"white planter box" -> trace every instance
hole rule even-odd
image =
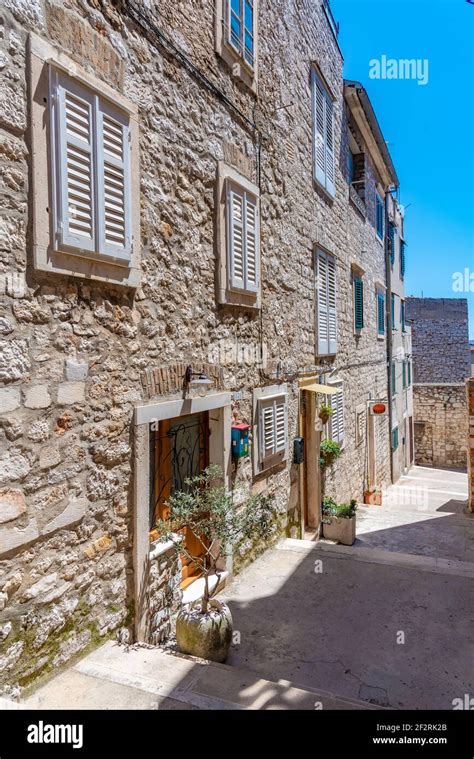
[[[323,535],[325,539],[336,541],[345,545],[351,545],[354,543],[356,535],[356,517],[346,518],[323,516]],[[331,519],[331,523],[327,524],[325,520],[328,520]]]

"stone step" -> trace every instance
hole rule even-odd
[[[255,673],[236,667],[206,661],[165,651],[154,647],[121,647],[112,642],[108,642],[66,671],[51,680],[22,702],[22,707],[29,709],[143,709],[266,710],[307,710],[384,709],[367,701],[339,697],[333,693],[305,687],[283,680],[275,682],[267,680]]]

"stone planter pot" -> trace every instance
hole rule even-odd
[[[364,492],[364,503],[370,505],[382,505],[382,492],[378,491],[377,492],[369,491]]]
[[[217,662],[226,662],[232,640],[233,624],[231,613],[227,605],[213,599],[209,603],[209,611],[205,614],[200,614],[200,606],[187,606],[182,608],[178,614],[176,621],[176,636],[179,652]]]
[[[325,539],[336,541],[345,545],[351,545],[354,543],[356,535],[356,517],[346,518],[323,516],[323,535]],[[330,522],[326,523],[326,520],[331,520]]]

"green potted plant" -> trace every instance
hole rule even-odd
[[[356,535],[356,515],[357,503],[355,499],[352,499],[349,504],[338,504],[331,498],[327,496],[323,497],[322,509],[323,537],[329,540],[336,541],[345,545],[353,545]]]
[[[341,446],[338,442],[331,439],[326,439],[321,442],[320,447],[320,464],[322,469],[332,465],[335,460],[340,456],[342,451]]]
[[[323,403],[320,407],[319,412],[319,417],[322,423],[325,424],[328,422],[330,418],[333,413],[333,409],[331,406],[324,404]]]
[[[169,511],[167,518],[158,520],[156,525],[161,541],[172,541],[176,556],[184,556],[192,562],[204,579],[204,590],[201,599],[181,608],[176,618],[176,638],[178,648],[181,652],[214,661],[222,662],[226,660],[232,639],[233,624],[231,613],[227,605],[213,598],[219,586],[220,560],[231,553],[233,548],[244,541],[266,539],[272,534],[275,514],[272,499],[261,494],[250,495],[241,506],[234,507],[232,496],[224,487],[221,468],[212,464],[202,474],[185,480],[184,489],[170,496],[167,503]],[[199,546],[199,554],[190,552],[186,545],[186,540],[176,538],[189,530],[197,540],[190,543]],[[211,575],[217,575],[217,581],[211,591],[209,580]]]
[[[369,486],[364,492],[364,503],[371,505],[382,505],[382,491],[380,486],[375,485],[373,486]]]

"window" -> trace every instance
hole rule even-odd
[[[316,329],[317,339],[317,355],[332,355],[336,353],[337,345],[336,296],[336,266],[334,257],[319,249],[315,252],[317,257],[316,266],[316,311],[317,325]]]
[[[403,389],[406,389],[407,385],[407,361],[404,360],[402,366],[402,385]]]
[[[343,386],[342,381],[338,380],[329,382],[331,386],[338,389],[336,393],[326,396],[328,405],[334,410],[328,422],[327,429],[329,438],[342,444],[345,432],[344,427],[344,409]]]
[[[287,450],[288,438],[288,422],[287,395],[279,395],[260,398],[258,402],[258,424],[259,458],[260,468],[263,469],[274,465],[285,458]]]
[[[392,429],[392,450],[396,450],[398,448],[399,440],[399,430],[398,426]]]
[[[392,326],[392,330],[396,330],[396,312],[395,301],[396,297],[394,293],[392,293],[391,296],[391,314]]]
[[[385,333],[385,298],[383,294],[377,292],[377,329],[378,335],[383,336]]]
[[[229,42],[249,66],[253,67],[254,63],[254,4],[253,0],[226,0],[228,7],[228,26]]]
[[[392,396],[395,396],[397,391],[396,372],[396,365],[395,361],[392,361],[391,368],[391,388]]]
[[[357,277],[355,276],[353,281],[354,301],[354,325],[355,331],[360,331],[364,326],[364,313],[363,290],[363,282],[361,277]]]
[[[405,267],[406,263],[405,258],[405,241],[401,239],[400,242],[400,275],[403,280],[405,273]]]
[[[348,181],[351,185],[354,181],[354,156],[353,152],[349,148],[347,155],[348,164],[347,168],[348,174]]]
[[[44,39],[32,34],[30,41],[29,59],[30,73],[30,116],[33,223],[33,262],[35,269],[85,279],[108,282],[129,287],[138,287],[141,278],[140,259],[140,201],[138,108],[128,98],[69,59]]]
[[[54,249],[84,256],[106,256],[119,261],[129,261],[131,256],[130,181],[130,160],[129,117],[107,100],[99,96],[62,72],[52,69],[50,79],[51,115],[52,119],[53,207]]]
[[[385,229],[384,228],[384,205],[383,200],[381,195],[376,191],[375,197],[376,215],[376,234],[379,239],[383,241]]]
[[[408,375],[407,380],[408,388],[411,384],[412,380],[412,377],[411,362],[409,358],[407,361],[407,373]]]
[[[405,301],[401,300],[400,301],[400,321],[402,333],[406,331],[405,316]]]
[[[218,301],[222,304],[240,305],[258,309],[260,302],[260,245],[259,202],[258,187],[230,166],[219,161],[218,170],[218,192],[219,202],[216,206],[217,212],[218,280]]]
[[[237,77],[256,94],[257,88],[258,37],[257,32],[258,0],[212,0],[215,8],[215,50],[231,70],[233,79]]]
[[[396,230],[394,222],[390,222],[389,227],[390,250],[390,259],[392,267],[393,267],[395,260],[395,248]]]
[[[335,196],[335,177],[334,114],[333,101],[314,68],[312,74],[313,106],[313,140],[314,162],[314,175],[316,180],[331,196]]]

